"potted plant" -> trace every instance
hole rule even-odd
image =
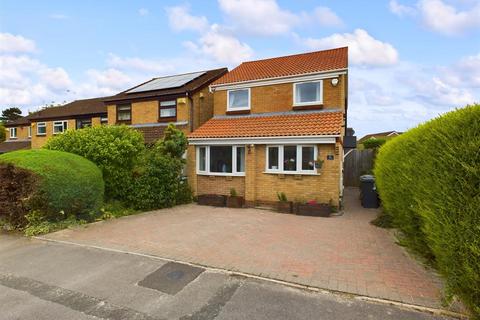
[[[227,197],[227,207],[232,208],[239,208],[243,207],[243,197],[240,196],[239,197],[235,188],[231,188],[230,191],[230,196]]]
[[[295,209],[296,209],[296,215],[311,216],[328,217],[330,216],[332,212],[331,207],[329,204],[319,203],[315,200],[311,200],[309,201],[296,203]]]
[[[204,205],[220,207],[224,207],[226,204],[226,196],[222,195],[210,194],[204,194],[202,195],[198,195],[197,200],[199,205]]]
[[[286,213],[292,213],[292,210],[293,204],[290,200],[289,202],[286,195],[284,192],[277,192],[277,197],[279,201],[277,203],[277,212]]]

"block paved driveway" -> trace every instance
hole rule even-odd
[[[246,273],[320,288],[386,299],[430,307],[440,307],[440,293],[441,283],[438,278],[410,257],[397,245],[390,231],[372,226],[369,222],[376,217],[378,210],[362,208],[359,204],[357,189],[346,189],[346,213],[342,216],[326,218],[297,216],[256,209],[236,209],[207,207],[190,204],[97,223],[82,227],[64,230],[44,236],[45,238],[148,254],[213,267]]]

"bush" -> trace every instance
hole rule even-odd
[[[403,232],[405,244],[431,261],[445,278],[448,292],[458,295],[472,311],[474,317],[480,318],[480,139],[480,105],[474,105],[448,113],[403,134],[390,141],[380,149],[374,170],[379,191],[385,211],[391,217],[393,224]]]
[[[6,137],[6,129],[2,123],[0,123],[0,142],[1,142],[5,141]]]
[[[134,129],[124,126],[96,126],[77,130],[72,130],[60,135],[51,138],[45,146],[46,149],[64,151],[80,155],[92,161],[102,170],[105,183],[105,191],[107,198],[123,200],[127,197],[128,187],[131,183],[133,169],[138,165],[141,155],[145,149],[143,135]]]
[[[0,175],[2,182],[0,188],[0,216],[5,216],[14,227],[21,228],[26,226],[28,222],[26,215],[30,212],[35,212],[36,221],[42,220],[49,221],[60,221],[72,215],[80,219],[88,217],[93,213],[98,213],[103,202],[104,186],[101,171],[91,162],[86,159],[76,155],[63,152],[46,150],[24,150],[4,154],[0,156]]]
[[[170,207],[176,204],[190,202],[191,200],[191,193],[190,189],[186,183],[182,181],[181,176],[185,161],[182,157],[186,149],[187,144],[187,140],[183,132],[177,129],[173,125],[169,125],[166,129],[164,139],[160,140],[150,149],[144,153],[143,161],[137,173],[133,179],[128,195],[128,202],[136,209],[148,210],[161,208]]]
[[[373,138],[373,137],[366,140],[362,143],[365,149],[377,149],[379,148],[386,143],[387,140],[383,138]]]

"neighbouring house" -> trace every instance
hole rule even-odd
[[[377,139],[383,139],[388,140],[402,134],[402,132],[394,131],[385,131],[387,132],[383,132],[368,134],[364,136],[359,140],[358,141],[358,147],[359,149],[363,149],[363,142],[367,140],[372,138]]]
[[[77,100],[61,106],[53,107],[49,107],[31,114],[28,118],[31,123],[31,148],[41,148],[47,141],[52,136],[63,133],[67,130],[78,129],[88,126],[102,125],[108,123],[107,114],[107,109],[103,102],[103,98],[86,99]]]
[[[195,195],[211,194],[228,195],[233,187],[237,194],[244,197],[248,206],[273,205],[277,200],[277,192],[284,192],[290,200],[304,201],[315,200],[321,203],[340,204],[343,191],[342,174],[343,146],[347,117],[348,91],[348,48],[341,48],[247,62],[243,63],[211,84],[209,89],[213,92],[214,108],[213,117],[188,136],[189,144],[187,159],[188,180]]]
[[[16,120],[7,122],[4,124],[6,131],[6,141],[0,143],[0,154],[12,151],[27,149],[31,149],[31,135],[32,129],[30,123],[29,116],[25,117],[22,117]]]
[[[109,125],[123,124],[128,125],[142,132],[146,143],[153,143],[163,136],[164,130],[168,124],[172,123],[187,134],[193,131],[213,116],[213,95],[209,90],[209,85],[227,72],[226,68],[216,69],[156,78],[124,91],[114,96],[104,99],[105,104],[108,110],[108,121]]]

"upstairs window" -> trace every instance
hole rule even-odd
[[[68,128],[68,122],[66,121],[54,121],[53,124],[53,134],[59,134],[65,132]]]
[[[321,79],[320,81],[304,82],[298,83],[294,83],[294,106],[311,105],[316,105],[323,104],[323,82]]]
[[[44,122],[41,122],[37,123],[37,135],[46,135],[46,123]]]
[[[9,138],[12,139],[16,139],[17,137],[17,128],[15,127],[11,127],[13,128],[9,128]]]
[[[117,122],[130,122],[131,120],[131,104],[124,104],[120,105],[117,105]]]
[[[176,108],[177,108],[176,104],[176,100],[169,100],[167,101],[160,101],[159,104],[159,112],[160,120],[172,120],[176,119]]]
[[[228,90],[227,93],[227,111],[233,111],[250,110],[250,89],[248,88],[246,89],[232,90]]]

